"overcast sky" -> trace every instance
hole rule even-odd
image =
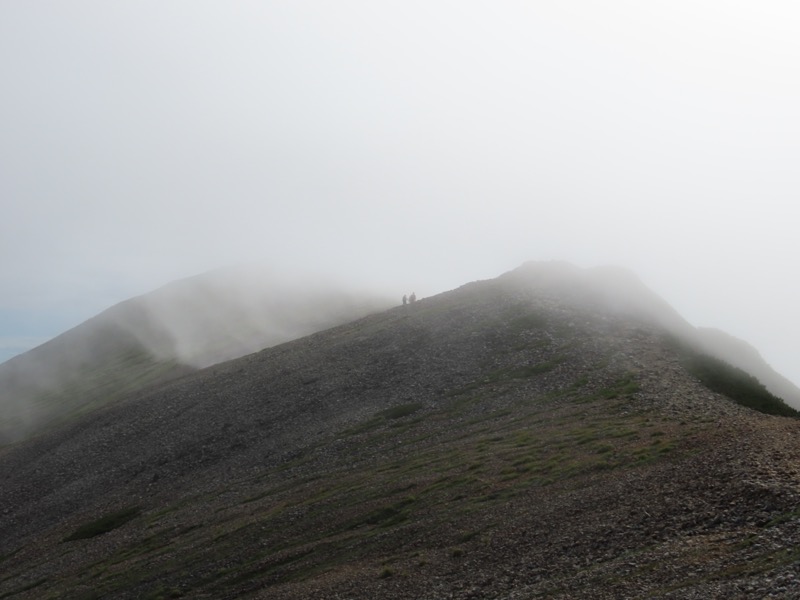
[[[800,9],[796,2],[682,1],[404,1],[2,0],[0,9],[0,360],[79,323],[115,303],[179,278],[242,261],[265,260],[286,271],[315,272],[397,293],[431,294],[508,271],[525,260],[564,259],[582,266],[613,264],[629,267],[695,325],[719,327],[752,343],[775,368],[800,384],[797,204],[800,194]]]

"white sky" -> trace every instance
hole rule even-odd
[[[0,340],[45,339],[128,297],[224,264],[264,259],[287,271],[313,271],[395,292],[428,295],[477,279],[493,277],[529,259],[565,259],[585,267],[611,263],[629,267],[695,325],[717,326],[754,344],[774,367],[800,384],[800,359],[794,347],[800,335],[796,202],[800,193],[800,4],[776,1],[404,1],[3,0],[0,14]]]

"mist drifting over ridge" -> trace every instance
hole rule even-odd
[[[103,405],[141,387],[172,379],[192,370],[245,355],[384,309],[392,304],[387,298],[373,292],[351,289],[317,278],[282,275],[260,264],[220,269],[174,282],[151,292],[119,303],[76,327],[39,346],[0,365],[0,438],[17,439],[55,419]]]
[[[334,285],[325,280],[281,276],[262,266],[221,269],[168,284],[150,293],[127,300],[37,348],[0,365],[0,400],[3,410],[0,435],[6,441],[18,439],[54,420],[88,411],[123,398],[126,394],[179,377],[190,371],[230,360],[383,310],[399,303],[380,295]],[[650,324],[690,346],[752,374],[773,394],[781,398],[791,407],[800,408],[800,390],[769,366],[752,345],[715,330],[695,328],[629,270],[617,267],[581,268],[564,261],[531,261],[496,278],[499,284],[533,286],[539,294],[577,310],[610,314]]]
[[[375,292],[347,288],[328,280],[302,276],[281,275],[266,267],[252,264],[215,270],[204,275],[172,283],[140,298],[151,319],[161,328],[168,341],[167,347],[161,347],[161,340],[142,339],[143,344],[158,356],[174,358],[187,365],[200,368],[307,335],[324,328],[351,320],[364,314],[389,307],[396,302]]]

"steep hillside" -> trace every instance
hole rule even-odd
[[[696,334],[697,347],[706,353],[717,357],[749,373],[761,381],[770,392],[781,398],[788,404],[796,409],[800,409],[800,389],[790,381],[772,369],[755,348],[746,342],[719,330],[710,328],[698,328]]]
[[[548,271],[530,265],[495,280],[476,283],[212,367],[148,390],[41,437],[0,451],[0,598],[268,598],[272,599],[609,598],[793,598],[800,578],[800,467],[800,421],[757,413],[710,389],[686,370],[684,352],[653,314],[607,301],[578,271],[569,285],[550,285]]]
[[[49,424],[82,414],[120,399],[130,392],[183,375],[198,368],[234,358],[342,323],[389,306],[389,301],[370,294],[347,292],[332,285],[294,282],[277,277],[258,268],[223,269],[170,284],[150,293],[119,304],[49,342],[0,366],[0,444],[21,439]]]
[[[584,270],[568,263],[554,261],[548,263],[530,262],[504,275],[506,279],[527,280],[535,283],[540,292],[554,295],[578,307],[601,307],[612,314],[624,314],[662,327],[677,339],[695,351],[715,357],[757,378],[767,390],[795,409],[800,409],[800,388],[778,373],[762,358],[758,351],[747,343],[719,330],[701,327],[696,329],[684,319],[666,302],[650,290],[631,272],[617,267],[603,267]]]

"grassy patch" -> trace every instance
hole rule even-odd
[[[80,526],[71,534],[61,541],[65,542],[91,538],[111,531],[122,526],[140,514],[141,508],[137,506],[123,509],[106,515],[100,518]]]
[[[19,594],[23,592],[31,590],[47,582],[47,578],[40,578],[29,584],[27,584],[23,587],[0,595],[0,598],[5,598]]]
[[[640,385],[636,382],[633,374],[627,374],[612,385],[599,391],[598,394],[601,398],[608,399],[613,399],[632,395],[640,390]]]
[[[565,358],[560,356],[544,362],[520,367],[498,369],[491,372],[484,376],[483,383],[491,383],[516,379],[523,379],[551,371],[560,364],[564,362]]]
[[[770,527],[774,526],[793,520],[800,519],[800,508],[792,511],[781,514],[769,521],[766,525],[766,527]]]
[[[464,544],[476,538],[480,535],[480,531],[471,531],[459,535],[457,538],[457,544]]]
[[[783,400],[770,393],[756,378],[742,370],[718,359],[697,353],[688,353],[683,359],[683,363],[686,369],[712,391],[723,394],[737,403],[760,412],[773,415],[799,417],[798,411],[785,404]]]
[[[408,403],[389,408],[378,413],[381,416],[388,419],[398,419],[413,414],[425,406],[420,403]]]
[[[398,405],[378,412],[372,417],[344,431],[344,435],[351,436],[368,433],[386,426],[387,421],[391,421],[398,420],[413,414],[424,408],[424,404],[415,402]]]
[[[800,412],[790,407],[780,398],[770,393],[758,379],[743,370],[724,361],[701,352],[674,337],[667,336],[664,343],[677,353],[684,368],[710,390],[724,395],[739,404],[763,413],[781,416],[800,417]]]
[[[577,390],[586,386],[589,382],[588,376],[581,376],[571,385],[570,390]]]
[[[363,517],[358,519],[351,523],[350,528],[356,528],[365,525],[370,525],[382,527],[390,527],[400,523],[408,519],[409,514],[407,508],[417,500],[413,497],[408,497],[394,504],[374,510]]]

